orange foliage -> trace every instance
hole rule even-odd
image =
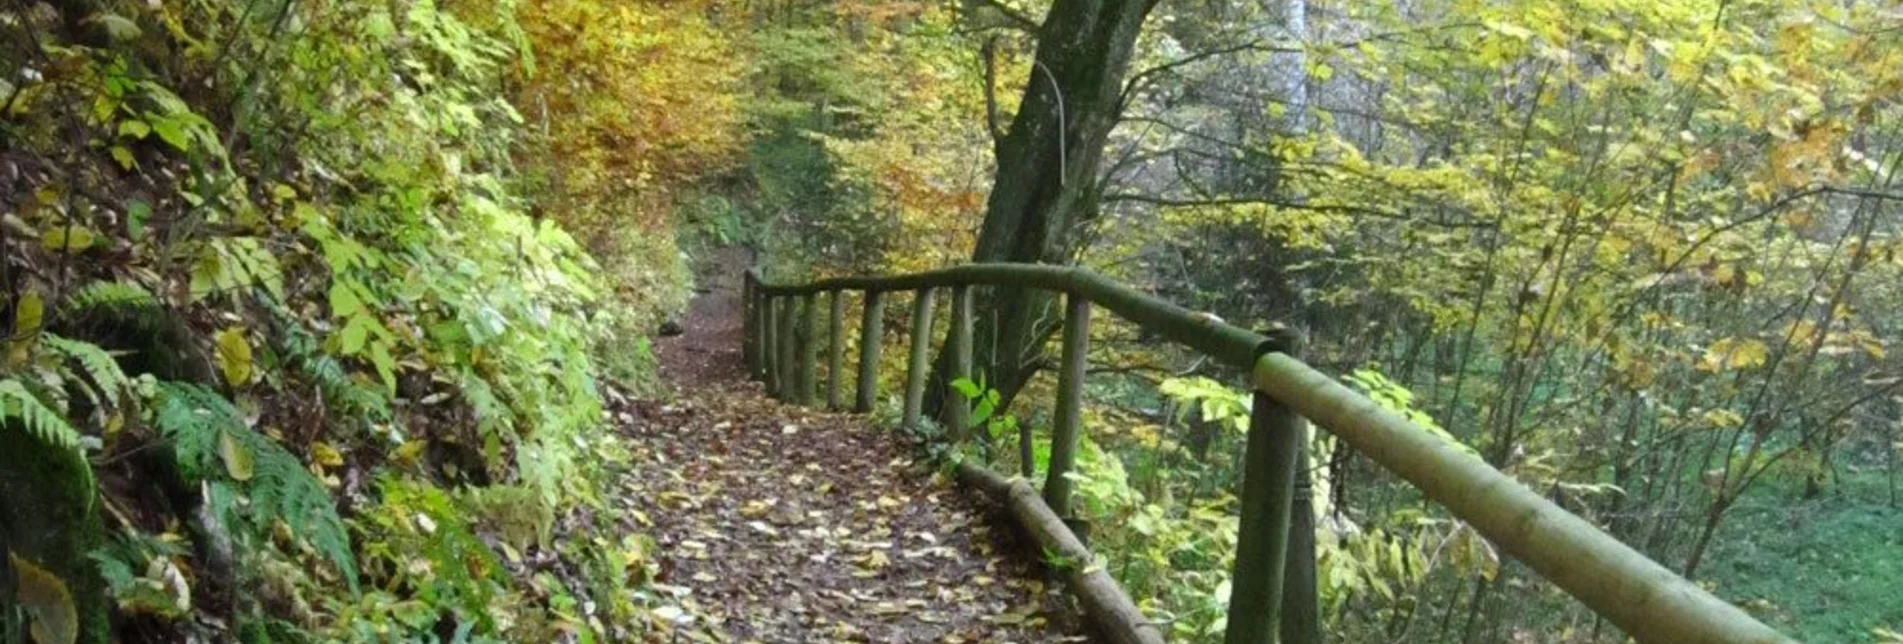
[[[542,133],[551,186],[568,212],[555,215],[586,228],[638,223],[655,230],[665,223],[664,198],[677,188],[730,164],[741,143],[739,95],[743,66],[727,37],[709,21],[709,2],[604,2],[600,0],[532,0],[522,5],[518,18],[533,47],[536,64],[520,81],[517,104],[534,129]],[[626,197],[639,195],[640,208],[617,208]]]

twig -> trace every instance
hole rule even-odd
[[[1006,4],[1001,0],[978,0],[983,4],[996,10],[1013,26],[1034,34],[1041,30],[1041,24],[1020,11]]]

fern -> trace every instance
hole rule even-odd
[[[134,530],[113,537],[87,554],[95,562],[100,578],[105,582],[110,595],[121,608],[132,613],[144,613],[169,618],[177,618],[191,611],[190,588],[180,569],[172,563],[173,558],[188,555],[186,549],[176,542]]]
[[[293,361],[304,376],[317,386],[324,400],[330,408],[340,412],[342,417],[374,423],[390,423],[395,421],[391,413],[389,398],[381,389],[365,385],[361,380],[351,378],[342,364],[335,358],[320,352],[318,340],[305,328],[301,319],[284,305],[267,299],[263,302],[281,328],[279,350]]]
[[[74,375],[84,375],[98,395],[94,399],[116,407],[123,401],[123,393],[132,385],[130,380],[110,353],[97,345],[87,342],[60,337],[49,333],[43,336],[46,345],[79,364],[80,370]]]
[[[254,535],[267,535],[273,520],[283,520],[293,534],[298,536],[339,568],[353,592],[357,592],[357,574],[345,526],[336,512],[328,491],[305,470],[300,460],[276,442],[246,426],[237,409],[221,395],[203,386],[165,381],[160,384],[156,414],[158,430],[171,442],[180,468],[191,478],[217,483],[244,494],[251,503],[218,504],[249,526]],[[228,440],[251,459],[249,475],[242,480],[232,475],[220,449],[229,452],[233,447],[222,443]]]
[[[90,464],[83,457],[83,436],[61,412],[49,406],[24,384],[15,378],[0,380],[0,420],[18,419],[27,432],[43,443],[59,448],[71,450],[81,458],[76,458],[82,489],[92,490],[96,483]],[[88,511],[93,497],[89,494],[87,498]]]
[[[58,447],[79,451],[82,444],[82,436],[60,412],[48,406],[19,380],[9,378],[0,381],[0,413],[8,420],[17,419],[28,432],[41,442]]]
[[[386,478],[380,483],[381,501],[363,515],[361,524],[371,539],[383,545],[382,552],[396,581],[415,585],[423,595],[434,597],[438,605],[455,607],[456,611],[486,631],[494,628],[492,603],[508,582],[504,565],[486,541],[478,537],[466,514],[446,492],[423,481]],[[419,559],[430,561],[429,567],[420,570],[412,564]]]
[[[80,313],[99,310],[140,313],[150,312],[160,308],[161,304],[157,297],[143,287],[136,284],[112,281],[98,281],[84,285],[66,299],[65,310],[70,313]]]
[[[326,399],[343,411],[366,415],[371,422],[389,422],[393,420],[387,398],[381,389],[367,386],[358,380],[352,379],[336,359],[326,355],[317,355],[300,361],[300,365],[306,376],[316,383]]]

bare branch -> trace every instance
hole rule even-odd
[[[1138,93],[1151,83],[1161,74],[1211,58],[1248,51],[1258,51],[1274,53],[1293,53],[1303,51],[1298,47],[1265,45],[1258,41],[1251,41],[1241,44],[1204,51],[1176,60],[1145,69],[1131,75],[1118,99],[1119,111]]]
[[[1042,24],[1020,11],[1006,4],[1001,0],[976,0],[982,4],[994,9],[1012,26],[1033,34],[1039,33]]]
[[[981,48],[981,54],[983,65],[983,74],[986,128],[994,143],[1003,140],[1003,132],[1000,124],[999,111],[996,96],[996,48],[997,38],[993,36],[985,40]]]
[[[1368,207],[1342,204],[1322,204],[1290,202],[1266,198],[1241,198],[1179,199],[1128,193],[1104,195],[1102,203],[1131,202],[1174,207],[1215,207],[1233,205],[1260,204],[1293,210],[1340,213],[1430,225],[1449,228],[1467,228],[1488,229],[1497,227],[1497,223],[1489,221],[1450,221],[1423,219],[1409,216],[1405,214]]]

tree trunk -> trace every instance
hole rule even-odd
[[[1026,82],[1020,107],[996,147],[997,169],[972,260],[979,262],[1069,263],[1077,253],[1082,225],[1096,215],[1098,165],[1106,138],[1118,120],[1123,80],[1141,27],[1157,0],[1056,0],[1039,28],[1035,63]],[[1002,409],[1036,370],[1045,343],[1062,318],[1054,309],[1052,296],[1025,289],[999,288],[993,297],[984,298],[976,317],[976,353],[984,382],[1000,392]],[[944,387],[931,387],[933,411],[943,400]],[[943,374],[948,356],[941,351],[934,373]]]

